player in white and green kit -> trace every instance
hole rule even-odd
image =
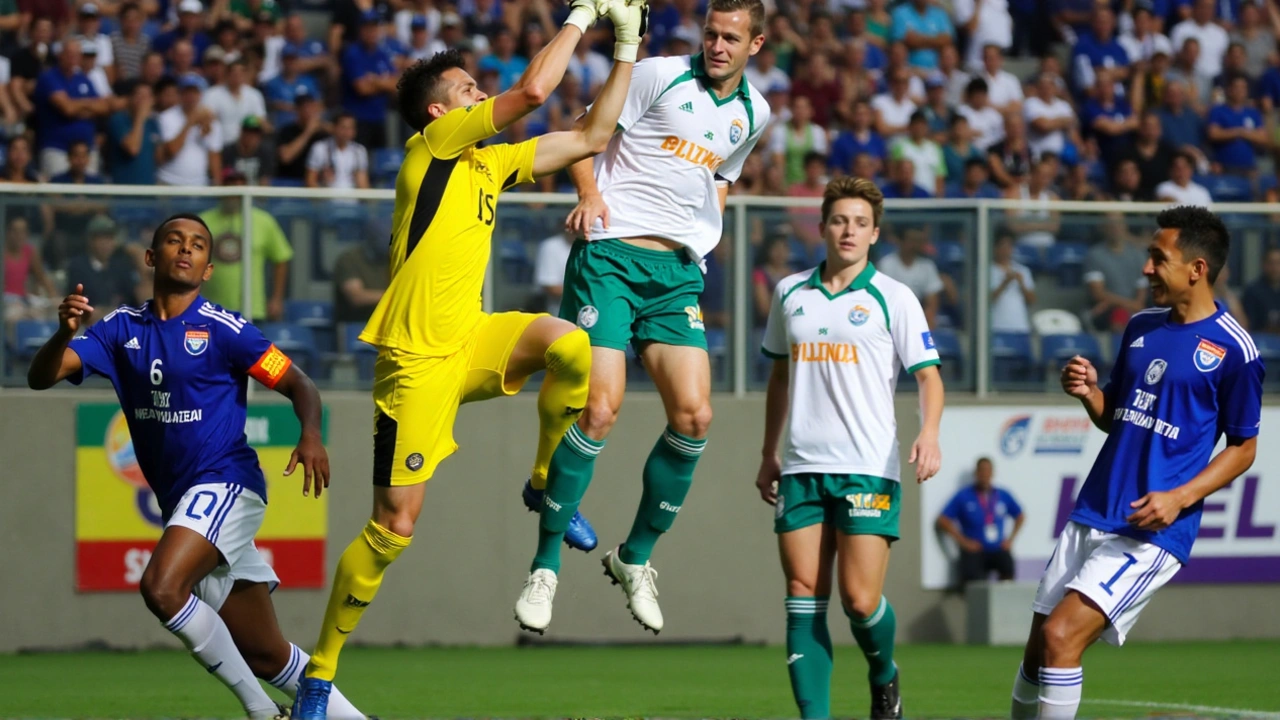
[[[878,237],[884,195],[871,181],[847,177],[830,181],[823,196],[820,229],[826,242],[827,260],[816,268],[790,276],[777,284],[761,350],[775,362],[767,387],[765,434],[757,486],[763,499],[776,507],[775,524],[787,587],[787,662],[795,698],[803,718],[829,718],[832,649],[826,615],[834,559],[842,603],[855,639],[869,662],[872,718],[902,718],[894,651],[895,614],[882,592],[892,542],[898,538],[900,513],[899,456],[894,403],[895,385],[902,367],[915,376],[920,389],[922,427],[908,458],[920,483],[937,473],[940,462],[938,435],[944,395],[939,358],[920,302],[906,285],[878,272],[867,256]],[[784,440],[781,461],[778,454],[779,439]]]
[[[541,633],[550,623],[563,535],[591,480],[594,463],[617,417],[626,390],[626,345],[634,345],[664,401],[668,421],[644,465],[642,497],[629,536],[603,557],[607,576],[622,586],[633,618],[656,634],[664,624],[649,558],[660,535],[670,529],[685,500],[710,424],[710,368],[699,298],[703,290],[702,261],[720,241],[726,195],[771,116],[763,95],[743,76],[747,62],[763,43],[764,7],[761,0],[709,0],[701,52],[692,56],[647,58],[635,65],[630,93],[607,151],[570,169],[581,200],[566,223],[588,239],[575,243],[566,267],[561,315],[587,331],[593,349],[589,396],[585,410],[552,456],[541,517],[538,548],[514,614],[523,628]]]

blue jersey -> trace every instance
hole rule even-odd
[[[958,491],[943,510],[942,515],[957,523],[962,534],[967,538],[981,542],[984,551],[999,551],[1005,539],[1008,519],[1015,519],[1023,514],[1022,508],[1011,494],[1000,488],[993,488],[986,494],[979,493],[975,486],[971,485]]]
[[[140,307],[123,306],[110,313],[69,345],[82,361],[83,371],[67,379],[78,386],[89,374],[98,374],[111,381],[125,414],[138,464],[154,493],[166,521],[188,487],[207,483],[235,483],[266,499],[265,481],[256,452],[248,445],[245,433],[247,383],[251,376],[272,387],[287,371],[291,361],[241,316],[198,297],[180,316],[161,321],[146,302]]]
[[[1220,302],[1213,317],[1186,325],[1169,322],[1169,309],[1151,309],[1135,314],[1126,327],[1108,385],[1104,390],[1113,413],[1110,432],[1080,492],[1071,519],[1097,529],[1129,537],[1161,547],[1186,564],[1200,524],[1203,502],[1183,511],[1169,528],[1155,532],[1135,529],[1125,519],[1135,511],[1129,504],[1150,492],[1169,491],[1188,482],[1206,467],[1221,436],[1239,439],[1255,437],[1259,432],[1264,366],[1254,342]]]

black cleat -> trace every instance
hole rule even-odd
[[[903,717],[899,686],[899,675],[896,671],[894,677],[885,685],[871,685],[871,705],[870,716],[871,720],[899,720]]]

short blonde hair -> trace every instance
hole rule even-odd
[[[863,199],[871,206],[873,214],[873,227],[879,227],[883,215],[884,203],[883,193],[875,183],[866,179],[848,176],[832,179],[825,188],[821,210],[822,223],[825,223],[828,219],[832,206],[841,199]]]

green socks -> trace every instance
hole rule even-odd
[[[893,658],[896,629],[896,617],[892,607],[882,595],[876,611],[869,617],[862,618],[845,611],[851,622],[852,633],[858,645],[866,657],[869,665],[868,678],[873,685],[884,685],[891,681],[897,671]]]
[[[538,547],[530,571],[545,569],[558,573],[561,565],[561,547],[565,533],[591,481],[595,460],[606,443],[588,438],[575,423],[568,430],[551,457],[548,479],[540,514]]]
[[[641,501],[629,535],[621,548],[620,557],[623,563],[642,565],[648,561],[660,536],[670,529],[691,486],[694,469],[706,444],[706,439],[696,440],[677,433],[668,427],[652,449],[643,470],[643,491]]]
[[[785,602],[787,613],[787,663],[794,697],[802,718],[828,718],[830,714],[830,686],[833,664],[833,655],[827,620],[828,598],[788,597]]]

